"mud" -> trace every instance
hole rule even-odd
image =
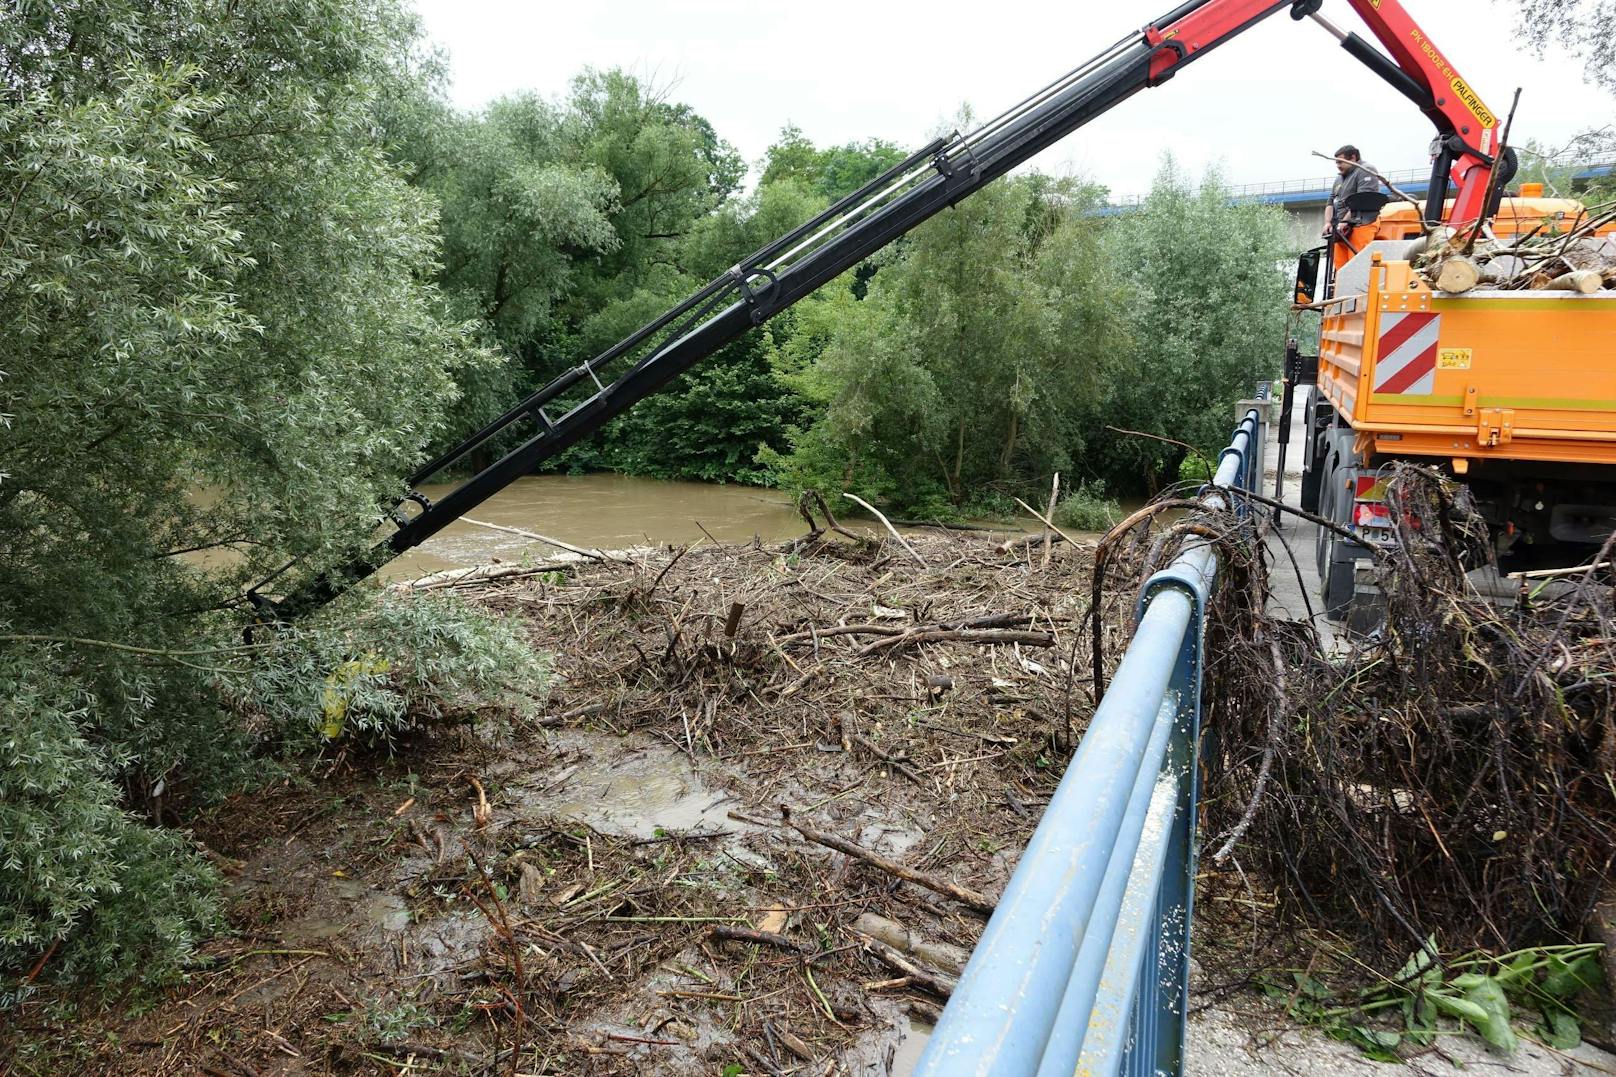
[[[911,1069],[943,1000],[888,966],[856,925],[866,913],[897,923],[914,938],[909,960],[950,964],[974,944],[984,917],[940,895],[810,841],[782,821],[782,812],[923,872],[995,894],[1006,880],[1088,712],[1079,631],[1090,551],[1060,548],[1050,560],[973,535],[919,540],[924,569],[897,547],[835,539],[775,550],[744,545],[655,552],[632,564],[590,564],[460,588],[469,599],[523,623],[535,646],[553,653],[558,676],[543,719],[498,741],[458,727],[426,734],[390,758],[351,749],[196,819],[194,831],[229,879],[229,929],[207,947],[186,981],[161,996],[82,1017],[56,1036],[41,1009],[35,1036],[14,1059],[17,1073],[274,1074],[902,1074]],[[733,635],[724,629],[737,602],[745,610]],[[985,623],[962,635],[947,625]]]
[[[740,803],[734,794],[715,791],[702,780],[684,753],[639,737],[604,746],[597,737],[573,735],[554,741],[555,754],[542,768],[532,769],[528,763],[513,761],[493,769],[492,775],[507,781],[517,809],[530,815],[551,816],[582,823],[599,832],[647,840],[673,831],[693,835],[722,833],[753,828],[728,818],[726,807]]]

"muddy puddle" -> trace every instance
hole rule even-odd
[[[934,1026],[917,1018],[910,1017],[906,1032],[896,1046],[891,1069],[892,1077],[909,1077],[914,1071],[931,1037]]]
[[[520,761],[505,763],[499,769],[511,807],[525,817],[550,816],[582,823],[601,833],[645,840],[672,834],[707,835],[751,829],[748,824],[728,818],[727,812],[739,804],[737,796],[709,785],[693,769],[686,754],[664,745],[632,738],[619,742],[605,738],[571,736],[558,739],[557,755],[535,770]]]
[[[312,943],[349,934],[372,935],[401,932],[411,924],[410,910],[403,897],[396,893],[375,890],[363,882],[341,878],[331,880],[327,888],[330,904],[286,925],[287,938],[304,943]]]

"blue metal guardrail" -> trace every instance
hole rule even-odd
[[[1138,626],[1085,735],[1024,852],[914,1072],[929,1077],[965,1075],[1179,1074],[1184,1042],[1195,853],[1194,841],[1204,609],[1219,567],[1215,547],[1198,541],[1147,582],[1140,597]],[[1258,409],[1247,410],[1200,501],[1209,509],[1229,509],[1228,487],[1254,490],[1261,479],[1265,425]]]

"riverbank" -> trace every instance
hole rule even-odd
[[[491,569],[397,588],[452,591],[513,621],[555,662],[556,684],[539,720],[503,735],[459,726],[436,729],[391,755],[339,750],[192,820],[193,833],[228,881],[228,929],[208,945],[184,982],[163,993],[112,1003],[44,993],[17,1010],[0,1062],[16,1073],[221,1074],[907,1074],[1090,716],[1087,619],[1094,548],[935,533],[898,543],[822,536],[779,545],[713,543]],[[1199,873],[1190,1073],[1367,1072],[1379,1065],[1297,1021],[1259,991],[1301,969],[1325,977],[1318,951],[1350,953],[1350,940],[1317,936],[1275,919],[1282,897],[1263,876],[1206,858]],[[1536,1074],[1612,1070],[1591,1047],[1565,1054],[1528,1042],[1506,1060],[1486,1054],[1480,1038],[1445,1037],[1437,1057]],[[1108,656],[1119,651],[1149,535],[1119,541],[1102,619]]]
[[[965,535],[910,539],[922,566],[895,543],[814,541],[783,551],[743,544],[646,553],[629,564],[588,562],[474,584],[466,597],[523,623],[535,646],[556,655],[557,683],[541,723],[498,741],[448,729],[390,759],[343,752],[282,783],[232,800],[194,824],[230,881],[230,932],[209,946],[190,981],[162,997],[65,1022],[42,1002],[23,1015],[34,1042],[17,1060],[19,1072],[483,1072],[519,1042],[521,1072],[685,1073],[813,1071],[904,1072],[1028,835],[1088,714],[1086,648],[1074,648],[1091,559],[1089,549],[1057,547],[1051,557]]]

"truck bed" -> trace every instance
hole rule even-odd
[[[1461,474],[1472,460],[1501,459],[1616,464],[1616,291],[1590,295],[1537,291],[1476,291],[1452,296],[1434,292],[1401,261],[1383,261],[1376,255],[1365,294],[1342,296],[1326,304],[1320,350],[1319,389],[1358,434],[1359,451],[1367,455],[1403,455],[1451,458]]]

